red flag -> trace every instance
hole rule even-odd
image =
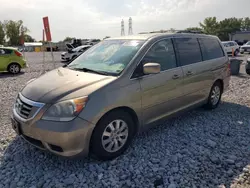
[[[52,40],[51,35],[49,23],[49,21],[48,17],[44,17],[43,19],[44,27],[45,32],[47,41],[51,41]]]

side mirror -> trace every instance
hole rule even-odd
[[[155,74],[160,73],[161,67],[162,66],[158,63],[146,63],[145,65],[144,63],[143,70],[144,74]]]

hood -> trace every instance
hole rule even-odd
[[[75,98],[83,96],[87,96],[96,90],[105,85],[116,79],[116,77],[101,75],[96,74],[77,71],[66,68],[58,68],[43,75],[27,84],[21,91],[22,95],[31,100],[38,102],[49,103],[53,103],[57,101]]]

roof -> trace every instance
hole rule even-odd
[[[235,34],[250,34],[250,31],[236,31]]]
[[[123,40],[121,39],[127,40],[125,39],[132,40],[146,40],[154,36],[163,35],[171,35],[175,33],[149,33],[145,34],[131,35],[116,37],[112,38],[108,38],[104,40],[111,40],[118,39]]]
[[[195,36],[193,35],[200,36],[206,36],[215,37],[213,36],[204,34],[190,33],[186,32],[188,33],[182,32],[184,33],[169,33],[171,32],[162,33],[150,32],[152,33],[143,34],[133,35],[123,36],[112,38],[104,39],[107,40],[116,40],[114,39],[120,40],[124,40],[122,39],[127,40],[125,39],[132,40],[148,40],[150,38],[160,36],[164,36],[179,35],[179,36],[188,35]]]
[[[25,41],[24,46],[41,46],[44,45],[40,42],[26,42]]]
[[[221,41],[222,43],[226,43],[233,42],[235,43],[235,41]]]

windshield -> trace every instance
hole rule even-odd
[[[247,42],[246,45],[250,45],[250,42]]]
[[[140,48],[142,45],[144,41],[140,40],[106,40],[108,41],[103,41],[94,46],[88,50],[72,62],[68,67],[72,69],[90,69],[96,71],[101,71],[106,73],[110,73],[110,75],[117,75],[121,73],[131,60]]]
[[[227,42],[222,42],[222,43],[225,47],[229,45],[229,43]]]

